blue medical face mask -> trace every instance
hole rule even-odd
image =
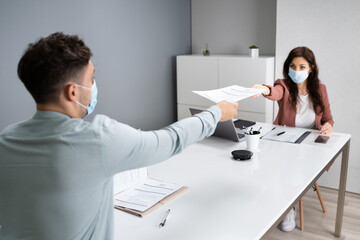
[[[90,102],[88,106],[85,106],[78,101],[75,102],[79,104],[79,105],[83,107],[87,110],[87,114],[85,115],[90,115],[94,110],[97,103],[97,96],[98,92],[96,84],[95,79],[94,80],[92,87],[90,88],[80,85],[76,84],[77,86],[91,91],[91,97]]]
[[[294,83],[299,84],[303,82],[307,79],[309,75],[308,70],[298,71],[296,71],[291,68],[289,68],[289,70],[288,74],[291,79]]]

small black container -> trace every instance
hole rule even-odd
[[[234,150],[236,151],[232,151],[231,154],[232,154],[234,159],[237,160],[247,160],[251,159],[251,158],[253,154],[251,151],[245,150]]]

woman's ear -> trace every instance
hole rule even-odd
[[[314,64],[313,66],[312,64],[309,70],[309,75],[311,73],[314,68]]]

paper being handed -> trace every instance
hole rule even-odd
[[[192,91],[195,93],[216,103],[220,102],[224,100],[228,101],[229,102],[237,102],[244,99],[252,96],[256,94],[261,93],[265,91],[265,89],[246,88],[241,86],[235,85],[231,86],[213,90],[203,91]]]

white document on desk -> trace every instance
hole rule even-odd
[[[114,195],[114,204],[122,207],[131,209],[143,212],[153,206],[166,197],[179,190],[183,186],[176,184],[159,181],[152,179],[146,179],[131,187],[121,192]]]
[[[252,96],[256,94],[261,93],[265,91],[264,89],[246,88],[241,86],[235,85],[231,86],[213,90],[203,91],[192,91],[195,93],[216,103],[220,102],[224,100],[228,101],[229,102],[237,102],[244,99]]]
[[[287,127],[280,126],[276,126],[275,128],[265,135],[261,137],[261,139],[277,141],[283,142],[296,143],[304,134],[308,132],[307,130],[301,128]],[[282,134],[280,133],[285,132]]]

